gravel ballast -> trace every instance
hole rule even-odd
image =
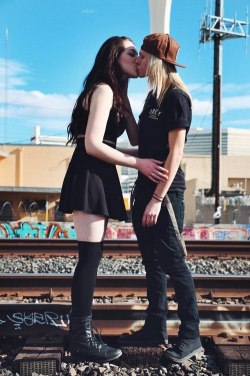
[[[39,258],[31,256],[22,256],[14,259],[12,258],[0,257],[0,273],[67,273],[71,274],[73,273],[77,263],[77,257],[73,256],[67,257],[61,257]],[[250,260],[245,258],[217,259],[219,258],[194,258],[186,260],[192,274],[218,275],[245,275],[249,274],[250,268]],[[105,274],[106,275],[121,274],[136,275],[145,274],[145,270],[140,257],[135,256],[123,257],[102,257],[98,270],[99,275]]]

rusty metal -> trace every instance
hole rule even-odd
[[[64,355],[64,351],[63,336],[59,337],[42,337],[38,338],[28,337],[26,343],[15,358],[13,364],[13,368],[19,372],[20,376],[30,376],[33,372],[37,374],[48,375],[53,375],[59,372],[61,367],[61,360]]]
[[[62,256],[77,255],[77,244],[76,240],[68,239],[11,239],[5,238],[0,240],[0,255],[4,256],[15,257],[19,255],[30,255],[40,257],[46,257],[60,255]],[[246,240],[234,241],[228,240],[187,240],[185,241],[189,257],[249,257],[250,251],[250,242]],[[104,244],[104,255],[120,256],[133,255],[139,255],[139,250],[137,240],[121,239],[105,239]]]
[[[11,295],[14,297],[25,297],[27,298],[35,296],[43,298],[49,298],[51,302],[56,297],[65,297],[70,296],[70,292],[72,280],[72,275],[68,274],[42,273],[38,274],[30,273],[23,274],[15,273],[2,273],[0,276],[0,297]],[[237,276],[229,275],[193,275],[197,296],[201,298],[206,298],[210,299],[214,297],[221,297],[244,298],[249,295],[250,275]],[[115,296],[119,294],[127,295],[132,294],[139,296],[146,296],[146,284],[145,275],[121,275],[98,275],[96,285],[95,296],[103,296],[108,295]],[[168,292],[171,297],[173,290],[172,280],[168,278]]]
[[[4,274],[0,275],[0,297],[2,301],[0,305],[0,334],[29,334],[31,326],[35,333],[42,335],[46,333],[53,334],[67,330],[68,322],[68,315],[71,303],[70,296],[70,291],[72,276],[68,274],[63,275],[59,274]],[[214,334],[226,330],[232,333],[244,334],[249,328],[249,304],[244,303],[249,295],[249,282],[250,276],[220,276],[194,275],[197,298],[202,300],[198,305],[201,322],[201,331],[203,335]],[[107,303],[93,303],[93,317],[100,322],[102,330],[104,330],[106,335],[115,335],[139,325],[145,318],[147,305],[146,294],[146,283],[144,275],[120,275],[106,276],[98,276],[94,297],[96,301],[106,299]],[[176,335],[178,326],[177,305],[174,301],[174,291],[171,278],[168,282],[169,313],[168,318],[169,329]],[[225,296],[238,299],[238,304],[231,304],[225,300]],[[24,298],[29,299],[33,302],[37,298],[37,304],[27,303],[22,303]],[[225,304],[215,302],[217,298],[224,298]]]
[[[226,335],[214,336],[212,338],[214,346],[214,350],[217,360],[221,367],[223,375],[230,376],[240,376],[244,375],[249,376],[250,374],[250,343],[249,336],[235,336],[231,337],[224,333]]]
[[[71,307],[70,301],[64,302],[58,303],[48,303],[34,304],[16,303],[0,304],[0,335],[30,335],[31,329],[33,334],[38,336],[51,335],[59,335],[67,332],[68,328],[70,307]],[[206,304],[199,304],[200,325],[201,335],[216,335],[221,332],[226,331],[232,335],[246,335],[250,330],[249,307],[243,305],[229,306]],[[104,335],[116,335],[126,331],[133,330],[142,324],[146,316],[147,303],[129,302],[127,303],[97,303],[93,304],[93,318]],[[177,304],[173,302],[169,302],[168,325],[169,334],[173,335],[177,335],[179,324],[179,320],[177,314]]]

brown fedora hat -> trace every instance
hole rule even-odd
[[[185,66],[181,64],[179,64],[176,60],[177,56],[180,46],[169,34],[158,33],[154,33],[145,37],[142,44],[141,49],[167,62],[175,65],[181,67],[185,68]]]

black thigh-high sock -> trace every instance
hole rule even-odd
[[[72,283],[71,296],[72,303],[71,314],[73,317],[77,317],[90,316],[92,311],[92,303],[96,280],[97,271],[100,260],[102,256],[103,242],[92,242],[78,241],[79,259],[78,263],[75,270]]]

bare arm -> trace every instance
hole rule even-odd
[[[112,164],[116,164],[133,168],[136,168],[153,181],[156,180],[152,177],[152,173],[156,173],[163,178],[166,178],[166,172],[164,168],[160,166],[161,162],[155,160],[143,159],[125,154],[103,143],[103,139],[110,111],[113,101],[113,93],[111,89],[108,85],[99,85],[92,95],[89,116],[85,137],[85,146],[88,154]]]
[[[138,155],[138,148],[123,148],[117,147],[117,151],[118,150],[123,153],[137,157]]]
[[[166,160],[164,166],[169,172],[169,176],[168,180],[164,182],[162,181],[159,182],[155,190],[156,195],[160,197],[164,197],[167,193],[172,183],[177,172],[179,166],[182,159],[185,141],[186,130],[184,128],[180,129],[174,130],[169,133],[169,145],[170,151]],[[156,199],[152,197],[147,206],[144,212],[142,222],[143,226],[151,226],[156,224],[161,207],[161,202]]]

